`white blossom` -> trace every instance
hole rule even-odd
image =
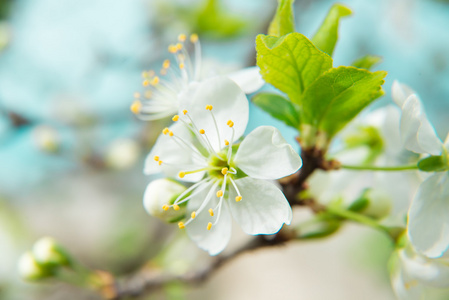
[[[145,174],[153,174],[161,172],[168,176],[194,183],[169,206],[164,209],[179,209],[179,205],[187,202],[187,220],[178,224],[180,228],[186,228],[188,235],[201,248],[214,255],[222,251],[228,243],[231,233],[232,216],[247,234],[275,234],[284,224],[290,224],[292,211],[284,195],[273,183],[266,181],[280,178],[291,174],[298,170],[301,165],[301,158],[284,139],[278,130],[269,126],[262,126],[257,128],[242,140],[241,144],[235,143],[243,136],[248,120],[248,102],[243,91],[232,81],[225,77],[217,77],[197,84],[186,93],[189,97],[182,98],[179,115],[173,117],[175,124],[165,129],[148,156],[145,167]]]
[[[192,93],[192,87],[198,83],[213,77],[218,76],[205,71],[202,62],[200,41],[197,34],[192,34],[189,39],[184,33],[178,36],[178,42],[169,46],[168,50],[175,58],[174,62],[167,59],[163,62],[159,77],[153,70],[143,72],[143,86],[148,89],[142,95],[139,93],[135,93],[135,100],[131,106],[131,111],[136,114],[142,119],[147,120],[154,120],[164,118],[177,113],[182,95],[188,90]],[[259,67],[251,67],[227,75],[228,77],[238,84],[246,94],[252,93],[259,89],[264,83],[259,71]],[[194,54],[191,58],[186,48],[192,45],[194,48]]]
[[[416,195],[410,207],[408,215],[408,233],[411,241],[414,247],[429,257],[434,258],[442,256],[448,249],[449,245],[449,171],[436,172],[428,177],[419,187]],[[428,120],[421,102],[416,94],[408,87],[395,81],[393,85],[393,98],[397,105],[402,109],[401,126],[401,134],[404,145],[409,150],[422,154],[441,155],[446,164],[448,160],[449,138],[445,144],[438,138],[432,125]]]

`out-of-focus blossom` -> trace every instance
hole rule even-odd
[[[401,135],[405,147],[417,153],[434,155],[442,157],[442,161],[446,163],[446,170],[440,173],[436,172],[429,177],[419,186],[418,191],[410,207],[408,218],[408,232],[412,243],[415,248],[431,258],[440,257],[448,250],[449,244],[449,161],[449,139],[445,144],[438,138],[433,127],[427,118],[422,103],[416,94],[408,87],[397,82],[393,83],[393,98],[396,103],[402,110],[401,123]]]

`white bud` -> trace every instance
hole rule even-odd
[[[110,145],[108,149],[105,157],[105,161],[107,165],[111,168],[116,169],[125,169],[133,166],[139,158],[141,150],[137,142],[131,139],[117,139]]]
[[[186,187],[174,181],[165,178],[163,179],[158,179],[151,182],[147,187],[144,196],[143,203],[146,210],[150,215],[157,217],[165,221],[170,222],[175,222],[179,220],[184,217],[185,213],[185,206],[181,206],[177,211],[172,208],[165,210],[163,208],[164,205],[171,205],[174,201],[180,194],[186,190]]]
[[[21,277],[26,280],[37,280],[42,279],[48,277],[49,273],[48,274],[47,269],[38,263],[37,262],[35,258],[31,252],[25,252],[20,258],[18,262],[18,270]]]
[[[40,264],[49,265],[66,265],[70,262],[66,254],[56,240],[50,237],[43,237],[36,242],[33,247],[32,252],[36,261]]]
[[[40,125],[35,128],[33,133],[35,142],[36,142],[37,147],[43,151],[52,153],[57,151],[60,143],[57,131],[53,128],[49,126],[44,125]]]

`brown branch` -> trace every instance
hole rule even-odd
[[[198,285],[206,281],[218,270],[226,263],[246,252],[267,247],[283,245],[286,242],[296,238],[296,232],[290,229],[284,228],[274,236],[256,236],[243,246],[230,254],[218,256],[204,269],[179,275],[168,274],[160,270],[147,267],[135,275],[123,281],[115,281],[111,275],[106,276],[104,272],[100,273],[104,283],[101,289],[102,294],[105,299],[116,300],[124,299],[128,297],[138,297],[142,295],[156,291],[162,288],[167,284],[176,282],[191,285]]]

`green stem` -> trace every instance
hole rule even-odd
[[[355,212],[349,211],[348,210],[333,206],[328,206],[326,209],[328,212],[336,216],[337,216],[368,226],[381,231],[385,232],[389,235],[391,235],[389,229],[381,225],[375,220],[366,216],[359,214]]]
[[[346,169],[355,170],[359,170],[364,171],[362,170],[371,171],[398,171],[413,170],[417,170],[418,168],[417,163],[413,165],[400,166],[388,167],[366,166],[343,165],[341,165],[341,168]]]

